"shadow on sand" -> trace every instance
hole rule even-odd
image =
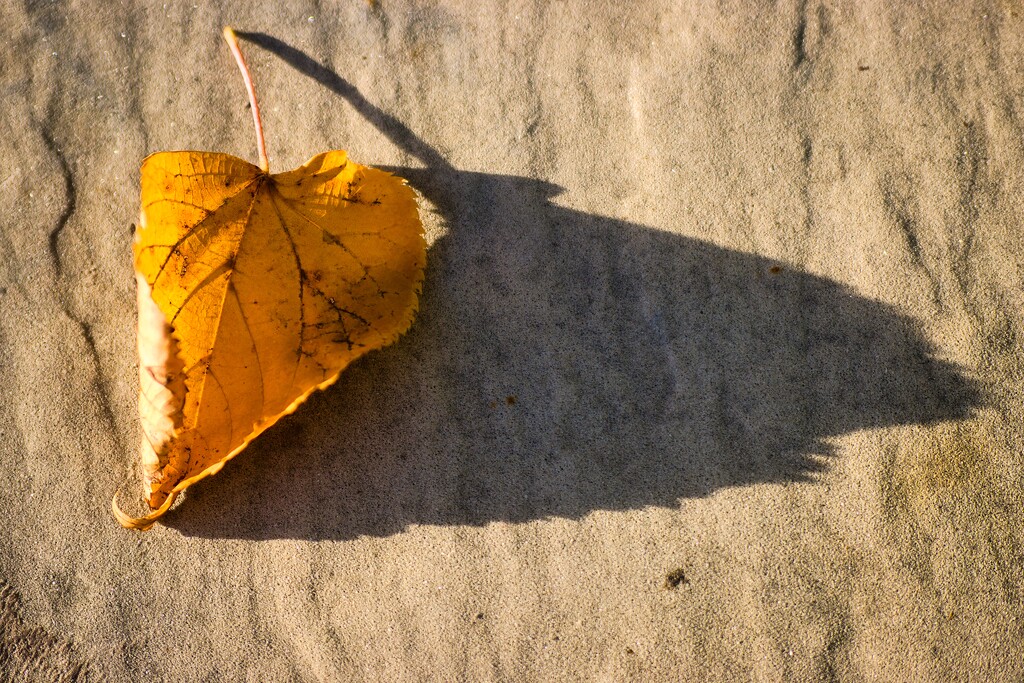
[[[980,389],[956,367],[936,358],[909,318],[834,281],[790,269],[783,264],[638,225],[566,209],[549,201],[561,189],[536,179],[459,171],[399,122],[371,104],[337,74],[274,37],[240,33],[345,99],[426,168],[393,168],[441,210],[449,231],[431,248],[419,318],[402,341],[355,364],[339,381],[262,437],[220,474],[195,485],[165,523],[187,535],[218,538],[319,540],[391,535],[413,524],[464,525],[581,517],[593,511],[679,505],[679,500],[749,483],[809,481],[833,456],[828,439],[856,430],[961,419],[981,402]]]

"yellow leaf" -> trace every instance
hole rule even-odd
[[[153,512],[140,518],[129,517],[112,502],[115,517],[126,527],[146,529],[169,508],[176,495],[196,481],[216,472],[260,433],[297,408],[312,392],[332,384],[347,365],[365,353],[394,342],[411,324],[425,265],[425,242],[413,192],[400,177],[352,162],[342,150],[321,153],[296,170],[271,175],[267,170],[258,111],[243,60],[235,52],[251,93],[263,168],[227,154],[191,151],[157,153],[144,160],[141,171],[141,216],[134,249],[139,301],[140,407],[144,435],[141,448],[145,497]]]

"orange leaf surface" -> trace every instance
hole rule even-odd
[[[115,516],[125,527],[146,529],[169,508],[176,495],[196,481],[216,472],[260,433],[297,408],[312,392],[332,384],[347,365],[365,353],[394,342],[411,324],[425,265],[425,243],[414,194],[402,178],[351,162],[343,150],[321,153],[296,170],[272,175],[260,167],[226,154],[185,151],[155,153],[144,160],[141,170],[141,215],[134,248],[139,305],[140,410],[144,434],[141,447],[145,498],[154,512],[134,519],[112,504]],[[261,166],[266,163],[261,140]]]

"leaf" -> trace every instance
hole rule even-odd
[[[227,154],[188,151],[155,153],[144,160],[141,170],[141,215],[134,248],[139,304],[140,414],[143,425],[141,452],[145,497],[153,513],[133,519],[112,502],[115,516],[124,527],[148,529],[189,485],[216,472],[260,433],[297,408],[312,392],[332,384],[346,366],[363,354],[394,342],[411,325],[425,265],[425,243],[414,194],[402,178],[350,161],[342,150],[321,153],[296,170],[272,175],[267,171],[258,111],[243,60],[235,52],[251,93],[263,168]]]

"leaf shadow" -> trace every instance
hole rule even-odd
[[[426,168],[391,168],[439,207],[449,231],[431,247],[420,315],[403,340],[352,365],[339,380],[255,442],[219,474],[193,486],[165,523],[186,535],[214,538],[335,540],[396,534],[412,525],[467,525],[583,517],[595,511],[678,506],[681,500],[747,484],[813,481],[836,454],[831,439],[857,430],[964,419],[983,403],[981,388],[960,368],[939,358],[912,320],[890,305],[860,296],[847,286],[758,256],[618,220],[568,209],[550,201],[562,189],[541,180],[458,170],[396,119],[379,110],[334,72],[272,36],[239,33],[341,96]]]

